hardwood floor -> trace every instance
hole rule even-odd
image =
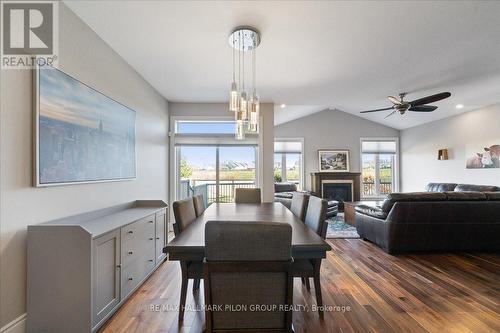
[[[324,320],[320,320],[316,312],[293,312],[295,332],[500,332],[500,254],[437,254],[389,256],[372,244],[357,239],[329,240],[333,249],[323,262],[321,278],[324,304],[337,308],[325,311]],[[178,262],[165,262],[100,331],[101,333],[122,332],[202,332],[204,323],[204,313],[200,311],[186,311],[182,326],[178,327],[176,307],[179,301],[180,279],[180,270]],[[296,278],[294,292],[294,304],[313,306],[315,302],[313,285],[309,294]],[[203,305],[203,289],[193,296],[190,281],[187,304],[193,307]],[[149,309],[154,305],[168,307],[158,312]]]

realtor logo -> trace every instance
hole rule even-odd
[[[57,3],[50,1],[25,2],[17,1],[2,1],[2,68],[30,68],[36,63],[43,65],[47,64],[54,65],[57,42],[56,36],[57,24],[56,26]]]

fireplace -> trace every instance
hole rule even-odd
[[[311,174],[312,178],[312,190],[314,194],[327,200],[335,200],[339,201],[339,210],[343,212],[343,202],[352,201],[360,201],[360,177],[361,173],[351,172],[347,173],[329,172],[317,172]]]
[[[335,200],[339,202],[339,210],[343,210],[344,202],[346,201],[348,202],[353,201],[353,181],[333,180],[326,180],[322,182],[322,197],[327,200]]]

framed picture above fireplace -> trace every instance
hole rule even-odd
[[[349,165],[349,150],[343,150],[319,150],[318,152],[319,172],[350,172]]]

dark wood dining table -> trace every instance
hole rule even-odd
[[[309,228],[289,210],[285,206],[280,203],[267,203],[253,204],[231,203],[213,203],[193,222],[184,230],[164,247],[163,252],[169,254],[169,260],[202,260],[205,256],[205,226],[206,222],[214,220],[223,221],[258,221],[263,223],[270,222],[277,222],[290,224],[292,228],[292,255],[294,258],[311,259],[320,259],[326,257],[326,252],[332,249],[330,245]]]

